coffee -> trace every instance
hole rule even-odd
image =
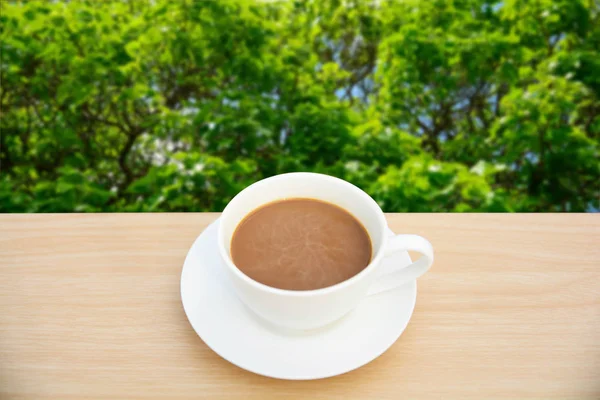
[[[337,206],[323,201],[305,198],[296,198],[273,202],[256,209],[241,221],[234,232],[231,243],[231,256],[234,263],[243,273],[254,280],[275,288],[291,290],[310,290],[324,288],[344,281],[359,273],[370,263],[372,247],[369,235],[359,221],[348,212]]]

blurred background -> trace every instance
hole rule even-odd
[[[374,197],[386,212],[511,212],[598,211],[600,192],[600,6],[597,0],[474,0],[238,1],[142,0],[0,1],[0,82],[0,212],[220,211],[240,189],[264,177],[291,171],[313,171],[334,175],[354,183]]]

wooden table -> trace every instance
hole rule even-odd
[[[387,215],[392,230],[423,235],[433,243],[437,259],[431,271],[419,280],[416,310],[406,331],[388,352],[366,366],[341,376],[318,381],[295,382],[275,380],[249,373],[224,361],[207,347],[190,327],[181,305],[179,287],[182,264],[192,241],[218,214],[122,214],[72,215],[0,215],[0,399],[152,399],[165,398],[258,399],[442,399],[600,399],[600,215],[531,215],[419,214]]]

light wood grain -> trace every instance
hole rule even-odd
[[[337,399],[495,399],[600,399],[600,215],[457,215],[432,214],[388,215],[390,227],[397,232],[420,234],[430,239],[436,251],[436,261],[431,271],[419,280],[417,306],[408,328],[388,352],[365,367],[339,377],[309,382],[278,381],[248,373],[221,359],[198,338],[185,317],[180,300],[179,282],[184,256],[197,235],[218,216],[214,214],[108,214],[102,215],[0,215],[0,399],[80,399],[159,398],[268,399],[291,398]]]

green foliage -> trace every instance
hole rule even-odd
[[[3,1],[0,17],[0,212],[143,211],[220,211],[239,190],[262,178],[289,171],[313,171],[339,176],[365,189],[388,211],[587,211],[600,209],[600,12],[597,2],[589,0],[452,0],[264,2],[260,1],[78,0],[62,1]]]

